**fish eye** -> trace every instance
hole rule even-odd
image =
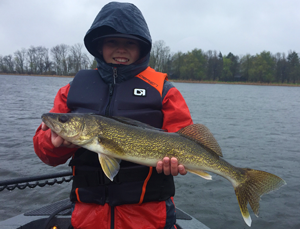
[[[69,119],[67,115],[61,115],[63,116],[59,116],[58,120],[63,123],[67,122]]]

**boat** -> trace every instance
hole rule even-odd
[[[51,203],[37,209],[32,210],[5,220],[0,222],[0,229],[5,229],[69,229],[71,224],[71,220],[72,204],[69,199],[64,199],[53,203]],[[69,182],[72,178],[72,172],[64,172],[55,174],[38,176],[23,178],[14,179],[12,180],[0,181],[0,191],[7,189],[11,191],[16,188],[23,189],[27,187],[32,188],[38,186],[43,187],[47,184],[48,185],[52,185],[56,183]],[[177,229],[209,229],[208,227],[187,213],[180,209],[176,207],[176,223]],[[52,181],[48,182],[50,178]],[[58,177],[61,180],[57,180]]]

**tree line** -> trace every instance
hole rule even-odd
[[[92,58],[82,51],[83,45],[79,43],[71,46],[64,44],[57,45],[50,49],[50,57],[49,54],[49,49],[42,46],[32,46],[29,48],[16,51],[13,55],[0,56],[0,73],[34,74],[49,75],[74,75],[81,69],[88,69],[92,67],[93,62]]]
[[[248,54],[239,56],[235,55],[230,52],[228,55],[224,55],[220,52],[210,50],[206,52],[196,48],[191,51],[184,53],[183,52],[171,53],[170,49],[163,40],[154,42],[151,52],[150,66],[154,68],[155,70],[168,73],[170,79],[210,81],[227,81],[231,82],[235,81],[273,83],[300,83],[300,63],[299,54],[294,51],[289,51],[287,55],[284,53],[279,53],[273,54],[267,51],[263,51],[259,54],[253,55]]]
[[[163,40],[154,41],[150,56],[150,60],[149,65],[157,71],[168,73],[169,79],[211,81],[227,81],[231,82],[236,81],[250,82],[277,83],[300,83],[300,63],[299,54],[294,51],[289,51],[287,55],[284,53],[279,53],[273,54],[267,51],[262,51],[261,53],[254,55],[247,54],[238,56],[231,53],[224,55],[220,52],[210,50],[206,52],[196,48],[185,53],[181,52],[171,53],[170,49]],[[82,51],[83,45],[78,43],[72,46],[61,44],[49,49],[42,46],[32,47],[16,51],[13,55],[0,56],[0,73],[34,74],[55,75],[74,75],[81,69],[92,69],[96,68],[96,62],[94,58]]]

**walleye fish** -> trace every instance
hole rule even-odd
[[[66,114],[52,113],[47,113],[42,115],[42,120],[47,126],[64,139],[74,144],[85,148],[98,154],[100,163],[104,172],[111,181],[119,170],[119,164],[120,160],[125,160],[144,165],[155,167],[157,162],[165,157],[174,157],[178,159],[178,163],[184,165],[187,171],[198,175],[206,179],[211,180],[211,175],[206,172],[211,172],[219,175],[230,181],[234,188],[242,215],[247,225],[251,226],[251,218],[247,208],[248,202],[256,216],[258,216],[260,196],[264,194],[277,189],[286,184],[284,180],[275,175],[262,171],[255,170],[247,168],[239,168],[232,165],[222,159],[222,152],[219,145],[207,127],[201,124],[194,124],[186,127],[175,133],[169,133],[134,120],[122,117],[108,117],[90,114],[78,114],[70,113]]]

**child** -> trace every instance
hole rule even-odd
[[[61,88],[55,98],[53,107],[49,112],[62,113],[74,112],[91,113],[109,116],[122,116],[137,120],[170,132],[175,132],[184,127],[193,123],[187,106],[179,91],[168,81],[166,74],[157,72],[148,66],[151,47],[151,37],[146,22],[138,8],[132,4],[126,3],[111,2],[102,8],[84,38],[86,48],[97,60],[97,70],[82,70],[78,72],[71,83]],[[73,169],[73,183],[70,198],[75,204],[71,222],[74,228],[175,228],[176,219],[173,198],[175,191],[173,176],[186,174],[185,166],[179,165],[176,158],[166,158],[158,162],[155,169],[125,161],[120,162],[121,168],[113,182],[107,179],[102,170],[96,154],[68,142],[50,130],[43,122],[37,130],[33,139],[35,152],[44,163],[53,166],[65,163],[69,158],[73,157],[69,164]]]

